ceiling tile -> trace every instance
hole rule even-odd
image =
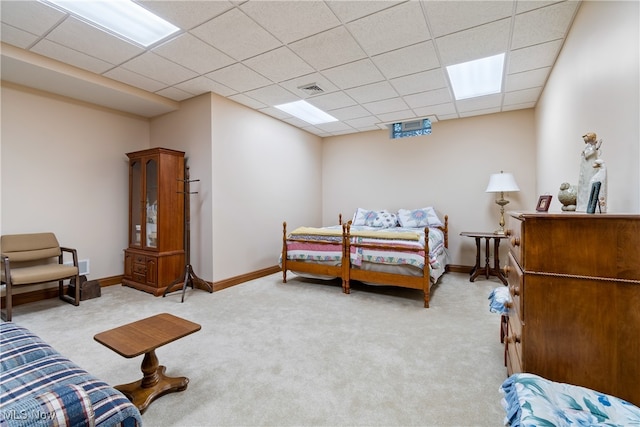
[[[289,47],[303,59],[317,70],[322,70],[346,63],[362,59],[366,57],[365,53],[347,31],[344,27],[339,27],[290,44]]]
[[[436,115],[439,119],[443,116],[449,116],[457,114],[455,106],[452,102],[446,103],[417,108],[414,108],[414,112],[420,117],[431,115]]]
[[[549,67],[553,65],[562,45],[562,40],[556,40],[554,41],[545,43],[520,49],[514,50],[510,53],[509,58],[508,73],[515,73],[543,67]]]
[[[379,82],[346,90],[346,93],[359,103],[364,103],[397,97],[398,95],[397,91],[393,88],[389,82],[385,81]]]
[[[208,1],[178,1],[156,0],[152,1],[144,0],[137,0],[141,5],[151,11],[184,30],[189,30],[225,12],[233,7],[232,3],[224,0]]]
[[[518,0],[516,6],[516,13],[518,14],[550,5],[558,2],[558,0]],[[569,1],[575,1],[571,0]],[[582,0],[577,0],[580,1]]]
[[[548,76],[551,70],[550,68],[542,68],[514,74],[507,75],[504,90],[506,92],[511,92],[524,89],[536,87],[541,87],[545,85]]]
[[[288,48],[284,46],[273,50],[249,59],[245,61],[246,65],[275,82],[279,82],[292,79],[304,75],[312,73],[314,69]]]
[[[237,93],[238,92],[224,85],[214,81],[204,76],[200,76],[175,85],[173,85],[177,88],[195,95],[199,95],[203,93],[213,92],[226,97]]]
[[[466,117],[470,117],[479,115],[494,114],[500,112],[500,108],[498,107],[493,107],[491,108],[481,109],[470,111],[465,112],[461,112],[459,115],[461,118]]]
[[[101,74],[114,67],[112,64],[101,60],[50,41],[45,39],[43,39],[34,46],[31,51],[86,70],[99,74]]]
[[[227,97],[230,99],[254,109],[260,109],[265,107],[265,105],[258,101],[254,99],[243,94],[237,94]]]
[[[499,108],[502,100],[502,94],[493,94],[495,95],[490,95],[474,98],[457,101],[457,108],[460,113],[473,111],[478,110],[482,110],[490,108]]]
[[[321,130],[328,132],[353,131],[353,128],[352,128],[346,124],[338,121],[339,122],[334,122],[319,124],[317,124],[314,126]]]
[[[31,33],[19,29],[6,24],[2,22],[0,29],[0,39],[2,42],[10,44],[21,48],[26,49],[34,43],[39,37]]]
[[[136,73],[121,67],[118,67],[103,74],[104,76],[130,85],[136,87],[141,88],[150,92],[155,92],[168,86],[165,84]]]
[[[346,120],[350,119],[361,118],[372,114],[364,108],[358,105],[354,105],[356,106],[352,106],[338,109],[330,110],[329,114],[340,120]]]
[[[264,28],[285,44],[293,42],[338,26],[340,22],[324,2],[316,1],[273,1],[259,2],[247,2],[241,5],[241,9]]]
[[[271,85],[250,91],[245,92],[244,94],[263,103],[264,105],[273,106],[298,100],[299,98],[285,89],[276,84]]]
[[[190,33],[218,49],[237,60],[243,60],[277,47],[281,45],[279,41],[238,9],[231,9],[231,10],[191,30]]]
[[[404,99],[410,107],[414,109],[416,108],[440,104],[447,102],[451,102],[452,98],[451,94],[447,88],[443,88],[439,89],[405,96]]]
[[[521,104],[531,102],[535,102],[538,98],[542,91],[542,87],[536,87],[538,88],[533,88],[517,91],[505,93],[504,98],[504,105]]]
[[[442,65],[446,66],[461,63],[494,55],[501,53],[506,52],[509,46],[509,40],[511,25],[509,18],[498,21],[442,37],[436,38],[436,47],[440,54]]]
[[[237,63],[216,71],[206,74],[207,77],[239,92],[242,92],[255,89],[260,87],[269,85],[271,82],[267,79],[241,63]]]
[[[422,3],[427,13],[431,29],[433,33],[433,37],[439,37],[457,32],[498,20],[510,17],[512,14],[515,2],[511,0],[501,0],[499,1],[469,1],[465,2],[457,1],[423,1]]]
[[[406,0],[396,1],[387,0],[383,1],[373,1],[351,0],[328,0],[324,3],[328,5],[340,20],[341,22],[346,23],[355,20],[396,5],[405,1]]]
[[[384,10],[375,14],[362,18],[347,24],[349,30],[367,53],[371,56],[431,39],[420,3],[416,2],[406,2]]]
[[[2,22],[23,30],[38,36],[44,36],[50,29],[68,15],[43,3],[36,1],[2,1],[0,5],[1,13],[0,17]]]
[[[308,99],[306,101],[325,111],[356,105],[355,101],[343,92],[334,92],[328,94],[318,95]]]
[[[348,119],[344,121],[351,126],[358,129],[374,127],[380,122],[380,119],[375,116],[368,116],[352,119]]]
[[[390,79],[402,76],[432,69],[439,67],[439,61],[432,41],[427,41],[372,57],[372,60],[386,78]]]
[[[411,110],[403,110],[401,111],[377,114],[382,122],[388,123],[393,122],[404,121],[414,119],[416,118],[415,113]]]
[[[369,58],[325,70],[321,73],[341,89],[345,89],[377,82],[385,79]]]
[[[373,114],[378,115],[392,112],[396,112],[406,110],[409,108],[402,98],[395,98],[363,104],[364,107]]]
[[[122,67],[140,74],[143,74],[155,80],[163,82],[170,86],[190,79],[196,77],[197,73],[162,57],[152,52],[147,52],[123,64]]]
[[[235,62],[234,59],[207,44],[190,34],[185,33],[153,49],[153,52],[163,57],[192,70],[200,74],[204,74],[229,65]]]
[[[159,95],[172,99],[176,101],[182,101],[194,97],[191,93],[186,92],[175,87],[169,87],[156,92]]]
[[[49,40],[91,56],[95,57],[112,64],[118,65],[144,52],[143,48],[140,48],[74,18],[67,18],[64,22],[52,30],[46,37]]]
[[[563,2],[541,8],[517,15],[515,19],[513,33],[512,48],[515,49],[564,38],[578,6],[578,2]]]
[[[409,95],[446,87],[446,81],[442,69],[437,69],[433,70],[397,78],[390,81],[391,83],[400,95]]]

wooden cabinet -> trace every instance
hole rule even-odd
[[[508,375],[518,372],[530,372],[555,381],[580,385],[625,399],[640,406],[640,215],[590,214],[573,213],[553,214],[509,213],[507,231],[510,247],[506,270],[512,301],[509,308],[507,335],[505,340]]]
[[[166,287],[183,276],[185,259],[184,246],[184,166],[184,152],[160,148],[154,148],[126,154],[129,158],[129,245],[125,252],[125,267],[123,284],[157,295],[162,295]]]

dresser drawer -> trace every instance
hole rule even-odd
[[[137,263],[144,264],[145,262],[146,257],[144,255],[138,254],[134,254],[134,262]]]
[[[507,227],[505,233],[508,237],[509,247],[509,251],[513,256],[519,265],[523,267],[523,244],[522,221],[515,217],[510,215],[507,221]]]
[[[525,320],[524,305],[523,292],[524,294],[524,276],[520,267],[511,253],[509,253],[507,263],[505,270],[507,273],[507,278],[510,296],[511,296],[512,302],[510,306],[510,311],[515,310],[520,319]]]
[[[523,352],[522,345],[522,323],[516,313],[514,313],[509,315],[508,322],[507,335],[505,339],[505,343],[507,356],[507,364],[508,374],[510,375],[514,373],[522,372],[522,358]]]

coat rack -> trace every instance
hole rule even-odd
[[[186,164],[185,158],[185,179],[181,180],[184,186],[184,191],[178,192],[184,196],[184,239],[185,261],[184,275],[177,279],[166,288],[163,294],[164,297],[171,292],[173,287],[178,284],[182,284],[182,297],[181,302],[184,302],[185,291],[188,285],[194,290],[194,286],[213,293],[213,289],[210,283],[203,280],[196,275],[190,263],[190,195],[198,192],[190,192],[190,182],[197,182],[200,180],[190,180],[189,168]]]

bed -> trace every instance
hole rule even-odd
[[[283,275],[285,284],[288,270],[300,276],[317,279],[341,279],[343,292],[349,295],[352,279],[371,285],[384,285],[423,290],[424,294],[424,307],[429,308],[430,287],[444,274],[448,258],[448,216],[442,222],[432,207],[410,210],[402,209],[392,213],[386,210],[370,210],[359,208],[348,223],[344,224],[339,216],[339,224],[322,228],[300,227],[287,234],[286,221],[283,225],[283,247],[280,259]]]

